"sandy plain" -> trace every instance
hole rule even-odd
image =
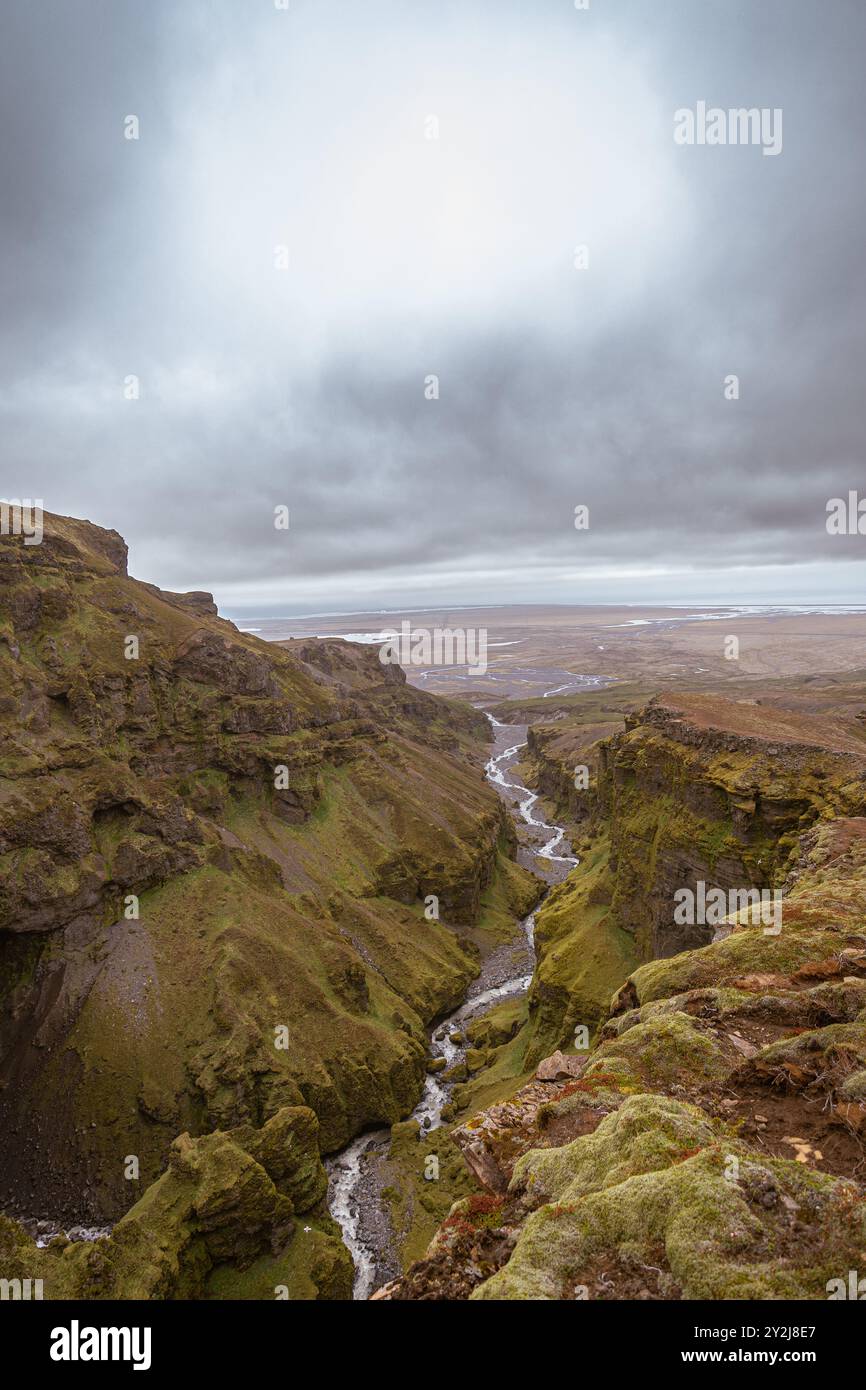
[[[406,622],[413,633],[446,628],[486,635],[487,668],[483,675],[469,670],[469,663],[405,666],[408,678],[415,684],[438,693],[490,700],[556,698],[587,688],[589,676],[615,682],[641,682],[657,688],[714,689],[741,682],[758,685],[779,680],[854,673],[866,671],[866,608],[691,608],[529,605],[523,606],[436,609],[255,620],[240,625],[268,640],[284,642],[312,636],[337,636],[381,645],[387,632],[399,631]]]

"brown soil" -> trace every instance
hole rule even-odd
[[[646,1262],[636,1259],[626,1262],[618,1252],[610,1251],[596,1257],[582,1268],[578,1276],[564,1287],[562,1297],[566,1299],[588,1299],[594,1301],[632,1300],[645,1301],[678,1301],[682,1295],[680,1287],[671,1275],[663,1246],[659,1245],[649,1252]]]
[[[501,1267],[511,1254],[514,1239],[510,1231],[481,1229],[461,1235],[454,1241],[450,1249],[413,1265],[410,1270],[393,1288],[392,1298],[398,1301],[462,1301],[468,1299],[475,1287]]]
[[[594,1132],[608,1111],[586,1109],[552,1117],[543,1127],[541,1135],[534,1142],[534,1147],[543,1148],[553,1148],[562,1147],[578,1138]]]
[[[731,1122],[742,1121],[740,1135],[752,1146],[773,1155],[803,1162],[809,1166],[831,1174],[863,1180],[866,1175],[866,1152],[863,1143],[825,1096],[808,1097],[801,1093],[769,1088],[756,1084],[739,1091],[735,1105],[723,1112]]]

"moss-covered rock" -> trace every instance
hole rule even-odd
[[[631,1085],[650,1090],[681,1084],[693,1085],[724,1078],[731,1069],[730,1053],[723,1049],[715,1033],[687,1014],[677,1011],[658,1015],[637,1024],[612,1040],[603,1042],[593,1053],[583,1073],[586,1080],[598,1075],[612,1075],[618,1078],[621,1087]]]
[[[779,889],[793,865],[802,833],[825,822],[860,813],[866,801],[866,745],[856,724],[827,731],[821,721],[787,716],[781,712],[698,694],[656,698],[639,713],[626,717],[626,731],[601,742],[599,754],[596,816],[608,822],[611,839],[611,915],[618,925],[633,934],[642,958],[666,956],[707,943],[713,935],[713,924],[677,921],[674,895],[679,889],[695,889],[699,881],[725,891]]]
[[[826,1283],[853,1260],[866,1234],[866,1212],[853,1185],[805,1169],[800,1165],[752,1153],[708,1123],[700,1111],[663,1097],[632,1096],[592,1134],[557,1152],[528,1154],[519,1164],[512,1183],[545,1200],[526,1220],[508,1262],[471,1295],[478,1299],[556,1299],[579,1296],[583,1276],[598,1256],[638,1255],[647,1264],[662,1252],[666,1270],[683,1298],[754,1299],[826,1297]]]
[[[536,916],[535,935],[537,962],[529,995],[529,1024],[526,1053],[527,1071],[557,1048],[573,1043],[576,1028],[582,1027],[590,1037],[606,1014],[611,994],[636,963],[638,958],[633,937],[613,921],[605,888],[608,878],[608,847],[606,837],[601,836],[567,879],[552,890]]]
[[[757,975],[788,977],[809,962],[823,959],[840,949],[840,939],[835,933],[801,929],[783,930],[779,936],[767,936],[760,928],[749,928],[700,949],[687,951],[673,957],[649,962],[634,972],[619,992],[613,1008],[627,1007],[630,1002],[643,1003],[696,989],[734,984],[739,980]]]
[[[0,1278],[41,1278],[46,1299],[180,1299],[222,1297],[350,1298],[353,1274],[350,1256],[321,1204],[328,1183],[319,1156],[316,1117],[307,1108],[282,1109],[260,1131],[245,1127],[195,1138],[183,1133],[171,1146],[168,1168],[118,1224],[109,1237],[92,1242],[71,1242],[58,1237],[39,1249],[21,1228],[0,1217]],[[314,1212],[301,1226],[296,1214]]]
[[[711,944],[639,966],[620,989],[573,1081],[550,1069],[549,1098],[520,1109],[529,1087],[467,1121],[457,1133],[468,1165],[495,1202],[495,1228],[481,1220],[487,1210],[464,1198],[455,1205],[425,1254],[388,1296],[398,1298],[555,1299],[593,1298],[824,1299],[839,1273],[860,1263],[866,1226],[862,1165],[866,1120],[866,922],[862,908],[866,869],[866,819],[849,817],[806,830],[793,854],[781,934],[770,934],[741,915]]]

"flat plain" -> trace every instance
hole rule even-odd
[[[406,666],[410,682],[433,692],[486,700],[558,698],[586,689],[590,677],[612,682],[640,682],[654,688],[717,689],[742,682],[756,685],[795,678],[798,685],[819,675],[851,675],[866,668],[866,608],[663,607],[550,605],[437,609],[256,620],[238,624],[266,639],[282,642],[313,636],[336,636],[373,643],[408,621],[412,630],[445,628],[487,633],[487,670],[483,675],[471,672],[468,663],[445,666]]]

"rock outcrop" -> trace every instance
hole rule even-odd
[[[309,1106],[319,1118],[321,1147],[330,1152],[366,1126],[400,1120],[420,1095],[426,1064],[425,1022],[455,1005],[478,968],[479,931],[465,935],[512,844],[512,830],[481,769],[488,724],[476,711],[412,690],[398,668],[381,665],[374,650],[336,641],[268,645],[218,617],[209,594],[168,594],[128,577],[123,539],[86,522],[46,515],[42,545],[0,537],[0,1202],[6,1211],[76,1222],[116,1220],[160,1173],[175,1135],[264,1125],[284,1107]],[[141,1165],[138,1188],[123,1177],[129,1154]],[[423,914],[428,895],[438,898],[439,921]]]
[[[866,738],[857,726],[783,713],[773,708],[703,696],[667,696],[626,719],[626,730],[599,745],[599,807],[610,828],[611,916],[618,926],[634,934],[643,958],[671,955],[711,940],[713,925],[674,921],[674,892],[704,882],[725,890],[747,888],[770,890],[781,887],[802,833],[821,820],[860,813],[866,804]]]
[[[606,1009],[589,1048],[554,1053],[514,1095],[467,1120],[452,1134],[480,1190],[455,1204],[422,1259],[382,1293],[388,1299],[825,1299],[862,1263],[866,1226],[866,810],[863,731],[855,726],[767,711],[710,709],[686,697],[651,710],[601,747],[600,802],[594,835],[616,846],[616,864],[594,869],[609,876],[606,909],[619,911],[649,956],[654,943],[665,952],[630,971]],[[759,867],[783,893],[779,931],[751,909],[738,911],[707,944],[670,955],[659,905],[674,885],[693,883],[698,872],[744,874]],[[558,975],[565,1018],[572,1019],[570,963]],[[569,939],[565,925],[547,958],[548,979]],[[574,896],[584,865],[556,892]],[[691,845],[690,858],[672,875],[675,853]],[[545,947],[533,990],[543,988]],[[591,906],[586,895],[576,902],[581,915]],[[640,874],[644,897],[629,890]]]
[[[625,713],[625,730],[590,742],[599,729],[599,697],[592,697],[587,717],[562,718],[530,731],[530,777],[573,822],[579,868],[551,893],[538,915],[535,934],[538,961],[529,999],[528,1067],[572,1038],[577,1027],[594,1031],[605,1014],[611,991],[638,963],[709,943],[718,929],[717,921],[677,912],[678,894],[712,889],[724,895],[782,891],[793,869],[802,835],[839,818],[859,814],[866,805],[866,734],[856,714],[856,691],[846,689],[841,713],[830,688],[827,712],[799,711],[794,692],[785,692],[785,705],[692,694],[657,697],[637,713]],[[576,764],[589,769],[588,786],[579,792],[572,784]],[[809,686],[808,705],[818,704],[819,695]]]
[[[261,1130],[249,1126],[196,1138],[184,1133],[171,1144],[166,1170],[105,1238],[75,1242],[59,1236],[40,1247],[13,1222],[0,1216],[0,1267],[7,1280],[40,1280],[44,1299],[184,1299],[239,1298],[345,1299],[351,1296],[353,1265],[324,1203],[328,1181],[319,1156],[316,1117],[309,1109],[298,1107],[279,1110]]]

